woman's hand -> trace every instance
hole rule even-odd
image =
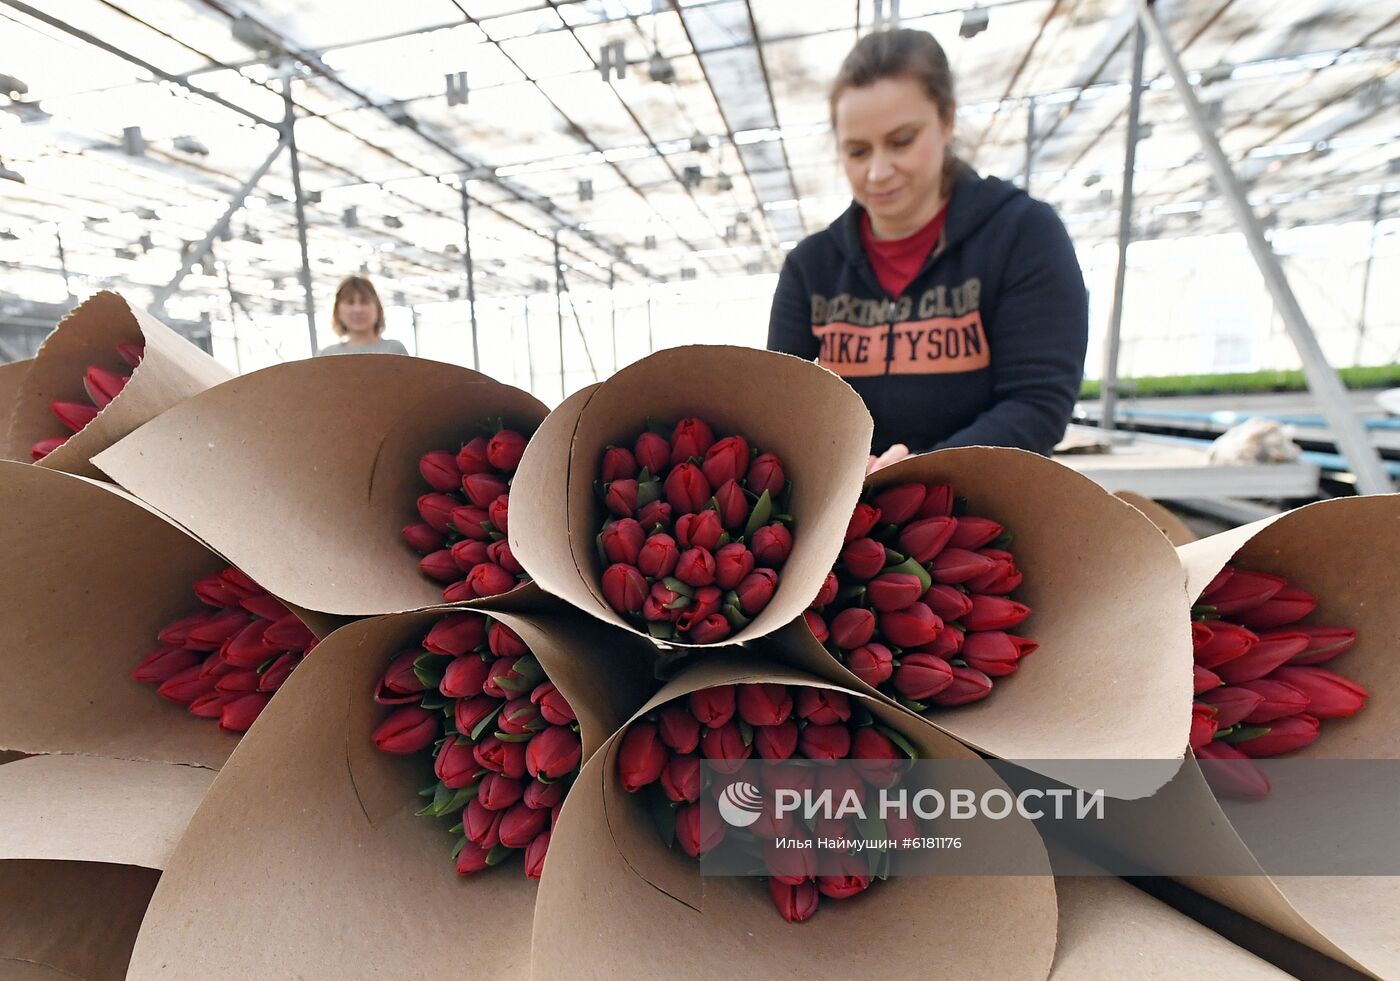
[[[872,455],[868,457],[867,474],[872,473],[911,455],[908,446],[899,442],[891,446],[878,457]]]

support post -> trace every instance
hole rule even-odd
[[[300,277],[304,292],[308,334],[310,343],[311,356],[315,357],[318,352],[315,319],[314,295],[310,267],[307,226],[298,152],[295,140],[295,107],[291,94],[291,67],[289,64],[287,72],[283,77],[283,93],[285,106],[284,135],[290,158],[297,229],[301,261]]]
[[[564,320],[562,307],[563,301],[563,275],[558,234],[556,229],[553,234],[553,256],[555,276],[555,290],[558,331],[560,386],[560,395],[561,401],[566,397],[565,374],[564,337]]]
[[[70,277],[70,273],[67,265],[65,248],[63,242],[61,231],[56,228],[55,231],[57,247],[57,254],[64,283],[66,295],[71,299],[74,295],[71,286]]]
[[[609,262],[609,277],[608,281],[609,293],[611,340],[611,357],[612,371],[614,375],[618,370],[617,325],[617,318],[615,288],[616,281],[614,264]]]
[[[466,291],[469,309],[472,351],[472,369],[480,371],[478,328],[476,308],[474,270],[470,237],[468,178],[464,175],[461,188],[464,243],[463,251],[466,281]]]
[[[1357,329],[1357,337],[1353,360],[1355,364],[1360,364],[1363,352],[1366,328],[1371,278],[1376,250],[1379,223],[1382,218],[1384,197],[1384,191],[1377,193],[1372,216],[1372,228],[1370,232],[1368,251],[1363,273],[1363,279]]]
[[[524,298],[524,316],[525,338],[530,393],[535,395],[536,375],[530,331],[530,296],[528,293]]]
[[[1031,182],[1034,156],[1036,133],[1036,98],[1032,96],[1027,99],[1027,121],[1026,144],[1023,179],[1023,188],[1029,194],[1031,190]]]

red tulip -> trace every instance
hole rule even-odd
[[[675,756],[668,760],[661,773],[659,779],[663,790],[671,801],[678,803],[684,803],[697,800],[702,790],[702,772],[699,758],[691,755]]]
[[[551,832],[547,830],[539,834],[526,846],[524,860],[524,870],[526,877],[535,880],[540,879],[550,840]]]
[[[975,552],[949,547],[945,547],[934,556],[929,570],[933,580],[938,583],[955,584],[964,582],[995,570],[998,564],[992,558]]]
[[[827,574],[816,596],[808,606],[815,609],[824,607],[834,601],[839,590],[839,582],[834,572]]]
[[[686,632],[686,640],[691,643],[698,644],[711,644],[718,643],[726,639],[732,632],[733,628],[729,621],[724,615],[717,613],[712,613],[697,621],[682,626],[678,620],[678,627]]]
[[[253,668],[244,668],[223,673],[217,676],[215,686],[215,691],[226,693],[238,693],[243,694],[256,692],[260,678],[258,672]]]
[[[1200,703],[1193,703],[1189,739],[1189,745],[1194,750],[1200,749],[1212,740],[1219,727],[1216,718],[1217,710],[1211,705]]]
[[[945,660],[950,660],[959,654],[963,649],[967,634],[957,626],[945,625],[932,643],[917,648],[915,652],[931,654]],[[1020,653],[1022,657],[1030,653],[1035,649],[1036,645],[1030,644],[1029,649],[1025,649]]]
[[[526,448],[526,439],[521,433],[509,429],[502,429],[489,440],[486,451],[487,460],[498,470],[509,473],[515,471]]]
[[[642,574],[652,579],[660,579],[671,575],[679,560],[680,553],[674,538],[668,534],[657,532],[647,538],[639,551],[637,565]]]
[[[1009,629],[1023,622],[1032,612],[1028,606],[1004,596],[971,595],[972,609],[961,620],[966,629],[972,631]]]
[[[444,588],[442,594],[445,601],[449,603],[457,603],[472,600],[477,598],[474,588],[469,580],[463,579]]]
[[[462,816],[463,832],[469,842],[489,851],[499,843],[499,830],[506,811],[494,811],[485,807],[478,797],[473,797],[464,810]]]
[[[657,722],[658,733],[662,742],[677,754],[689,754],[695,751],[699,742],[701,723],[682,702],[667,703],[658,713]],[[711,708],[718,707],[723,715],[723,705],[713,706],[707,702],[707,707]],[[733,714],[734,709],[732,705],[724,721]]]
[[[483,720],[495,714],[501,706],[500,700],[485,694],[481,694],[458,699],[454,707],[454,726],[459,733],[470,735]]]
[[[51,409],[60,422],[74,433],[79,432],[97,416],[99,409],[91,405],[79,403],[60,401],[54,401],[50,403]]]
[[[946,623],[958,620],[972,609],[971,598],[955,586],[936,582],[921,597],[922,602],[927,606]]]
[[[724,594],[718,587],[711,585],[696,587],[690,603],[676,620],[676,625],[679,630],[688,631],[704,620],[718,613],[722,608]],[[706,633],[713,633],[715,628],[711,626],[706,628]]]
[[[302,651],[308,654],[315,645],[317,640],[315,635],[295,614],[290,613],[268,627],[263,636],[264,642],[277,650]]]
[[[670,464],[671,446],[664,436],[650,432],[643,432],[634,444],[633,453],[638,464],[649,471],[652,476],[657,476],[664,472]]]
[[[924,591],[922,582],[915,574],[890,572],[877,576],[869,581],[866,588],[871,605],[879,612],[884,613],[907,609],[916,602]],[[908,486],[922,487],[915,484]]]
[[[1200,694],[1219,686],[1223,683],[1217,674],[1197,664],[1193,666],[1193,694]]]
[[[215,691],[211,691],[198,697],[188,704],[187,709],[193,715],[202,718],[221,719],[224,708],[244,697],[246,693],[226,693]]]
[[[491,541],[490,531],[486,526],[490,519],[489,510],[471,505],[462,505],[453,508],[450,515],[451,525],[468,539],[487,543]]]
[[[508,485],[499,475],[490,472],[468,474],[462,478],[462,489],[469,502],[479,508],[489,508],[497,498],[508,493]]]
[[[830,625],[831,638],[839,649],[853,650],[870,642],[876,625],[876,618],[871,611],[858,607],[852,607],[838,613]]]
[[[772,569],[758,568],[744,578],[736,589],[741,610],[745,616],[751,617],[755,616],[768,605],[777,587],[778,575]]]
[[[523,778],[527,768],[527,747],[533,743],[505,742],[492,735],[487,735],[473,746],[473,754],[476,762],[486,769],[514,779]]]
[[[754,556],[744,544],[739,542],[733,542],[720,547],[715,553],[715,571],[714,580],[716,585],[723,590],[735,589],[746,576],[754,570],[756,562]]]
[[[524,568],[514,556],[507,541],[503,539],[494,542],[487,546],[487,561],[499,566],[515,577],[525,573]]]
[[[755,750],[761,759],[773,761],[790,759],[796,751],[799,739],[799,728],[795,720],[789,718],[780,724],[755,728],[753,744]]]
[[[653,532],[669,528],[672,520],[672,510],[671,505],[663,500],[658,499],[650,502],[640,507],[637,512],[637,520],[646,531]]]
[[[852,578],[859,581],[866,581],[877,575],[885,565],[886,557],[885,547],[874,539],[864,538],[847,543],[841,553],[840,560]]]
[[[487,509],[489,519],[495,530],[503,534],[508,533],[509,511],[509,495],[503,493],[494,499]]]
[[[942,659],[934,655],[922,653],[910,653],[903,656],[893,674],[892,681],[896,690],[907,698],[917,701],[923,701],[938,695],[952,686],[955,680],[955,669]]]
[[[1010,592],[1020,585],[1023,577],[1016,568],[1013,555],[1003,550],[988,548],[982,548],[979,553],[991,559],[996,563],[996,567],[990,572],[967,581],[966,588],[973,593],[1004,595]]]
[[[380,691],[389,695],[417,695],[427,688],[414,672],[414,661],[423,653],[416,649],[408,649],[397,654],[390,662],[380,679],[377,687]]]
[[[120,343],[115,346],[117,353],[126,364],[133,368],[138,367],[144,356],[144,345],[128,343]]]
[[[786,481],[784,469],[778,457],[771,453],[763,453],[754,458],[749,466],[745,482],[749,491],[759,497],[766,490],[770,494],[770,498],[775,498],[783,491]]]
[[[873,505],[880,511],[885,523],[890,524],[903,525],[913,519],[923,505],[927,491],[924,485],[915,482],[890,486],[874,496]]]
[[[672,468],[663,484],[665,498],[677,514],[697,512],[704,508],[712,495],[712,489],[699,467],[689,463],[682,463]]]
[[[1364,687],[1351,679],[1323,668],[1306,666],[1300,667],[1287,666],[1277,670],[1269,677],[1299,690],[1307,700],[1306,714],[1321,719],[1351,717],[1363,708],[1371,693]]]
[[[456,463],[463,475],[468,475],[480,473],[489,473],[493,468],[487,453],[489,443],[486,437],[475,437],[463,446],[456,456]]]
[[[943,626],[942,621],[924,604],[916,602],[903,609],[880,614],[879,622],[880,632],[886,641],[900,648],[916,648],[932,643]]]
[[[1268,725],[1268,732],[1254,738],[1231,742],[1232,747],[1251,758],[1273,757],[1305,747],[1315,741],[1319,734],[1319,720],[1313,715],[1305,713],[1272,721]]]
[[[434,531],[446,533],[451,523],[453,510],[459,506],[459,502],[456,498],[440,493],[431,493],[420,496],[417,500],[418,513],[425,523]]]
[[[947,484],[930,483],[925,485],[926,495],[916,517],[920,519],[951,516],[956,498],[952,486]]]
[[[857,855],[847,854],[839,857],[837,861],[842,870],[840,875],[819,875],[816,879],[817,890],[823,895],[835,899],[845,899],[857,895],[869,887],[871,881],[864,859]]]
[[[793,545],[792,535],[784,524],[775,522],[757,529],[751,539],[751,546],[757,565],[776,568],[782,565],[790,555]]]
[[[1216,710],[1213,720],[1216,726],[1222,729],[1231,727],[1245,720],[1264,702],[1264,696],[1244,686],[1225,685],[1200,696],[1200,702],[1210,706]]]
[[[419,563],[420,570],[426,575],[440,582],[449,583],[454,582],[462,578],[463,572],[454,558],[451,550],[443,549],[424,556]]]
[[[521,799],[532,809],[549,810],[562,803],[567,789],[564,783],[560,782],[545,783],[537,780],[526,783]]]
[[[469,740],[453,736],[444,741],[438,750],[434,762],[434,772],[437,779],[450,789],[461,789],[471,784],[479,772],[473,754],[473,747]]]
[[[892,652],[885,645],[872,642],[850,651],[847,657],[847,666],[860,680],[873,687],[879,687],[892,676],[894,669]]]
[[[437,621],[429,631],[422,642],[423,648],[430,652],[447,656],[460,656],[482,648],[486,640],[487,620],[481,613],[470,612],[446,616]]]
[[[713,555],[704,549],[696,547],[688,549],[680,554],[674,573],[674,577],[684,583],[693,587],[701,587],[713,584],[715,577],[715,560]]]
[[[829,636],[829,629],[826,622],[821,615],[814,610],[808,609],[803,612],[803,618],[811,633],[818,643],[825,644]]]
[[[187,705],[203,695],[214,692],[218,677],[200,674],[202,665],[196,664],[172,675],[159,685],[156,693],[178,704]]]
[[[619,517],[633,517],[638,505],[639,485],[635,479],[626,478],[613,481],[605,485],[604,502],[610,512]]]
[[[1212,741],[1193,751],[1200,761],[1201,772],[1214,792],[1219,796],[1247,799],[1261,799],[1269,795],[1271,788],[1267,777],[1249,758],[1225,742]]]
[[[843,541],[847,543],[867,537],[881,518],[881,510],[870,503],[861,502],[856,505],[849,521]]]
[[[636,459],[630,450],[624,447],[609,446],[605,451],[601,468],[600,479],[605,484],[619,479],[636,478],[638,467]]]
[[[747,441],[741,436],[736,435],[723,438],[713,443],[705,453],[702,468],[704,475],[711,486],[718,486],[728,480],[742,479],[747,473],[750,463],[750,451]]]
[[[932,701],[937,705],[944,707],[955,707],[974,702],[986,697],[992,692],[992,680],[984,673],[968,667],[952,666],[953,681],[945,689],[932,696]]]
[[[436,739],[439,731],[438,714],[416,705],[406,705],[391,712],[373,731],[371,738],[380,751],[401,755],[416,753],[431,746]]]
[[[758,684],[739,684],[736,696],[737,713],[742,720],[752,726],[774,726],[785,720],[793,712],[794,702],[787,686],[783,684]]]
[[[278,658],[260,675],[257,691],[265,693],[273,693],[280,689],[296,666],[301,660],[301,655],[294,653],[287,653]]]
[[[656,725],[650,722],[642,721],[633,723],[624,735],[617,757],[618,772],[624,789],[632,794],[658,780],[669,759],[669,753],[660,739]]]
[[[45,458],[51,453],[66,443],[68,437],[51,437],[39,441],[31,447],[31,459],[36,462]]]
[[[676,539],[683,548],[697,547],[713,552],[719,547],[724,531],[718,514],[715,510],[707,508],[697,513],[681,515],[675,522]]]
[[[641,549],[646,537],[642,527],[635,519],[623,518],[609,522],[604,528],[600,537],[601,547],[609,562],[636,565]]]
[[[508,778],[500,774],[488,772],[480,778],[479,789],[477,797],[483,807],[491,811],[504,811],[514,806],[522,800],[526,784],[524,780]]]
[[[715,437],[709,425],[700,418],[684,418],[678,422],[672,434],[669,462],[673,467],[691,458],[704,459],[708,451],[715,442]]]
[[[1213,671],[1228,662],[1243,656],[1259,640],[1258,636],[1246,628],[1224,621],[1212,621],[1209,627],[1209,636],[1204,642],[1194,647],[1194,657],[1196,663]],[[1196,641],[1197,633],[1193,627],[1193,645]]]
[[[539,712],[545,721],[553,725],[567,725],[577,720],[576,714],[564,696],[551,682],[545,681],[537,686],[530,694],[530,701],[538,706]]]
[[[891,786],[903,773],[904,755],[890,739],[873,726],[861,726],[855,730],[852,740],[851,758],[856,761],[855,768],[866,781],[876,786]]]
[[[805,758],[821,760],[845,759],[850,753],[851,735],[849,730],[844,724],[830,725],[809,725],[801,729],[799,737],[799,751]]]
[[[270,702],[272,695],[256,692],[242,695],[236,699],[224,704],[220,716],[219,727],[227,731],[241,733],[247,731]]]
[[[606,601],[616,611],[624,614],[640,612],[647,595],[647,583],[641,572],[635,567],[619,563],[608,567],[603,574],[602,587]]]
[[[950,517],[932,517],[914,521],[901,529],[898,541],[900,550],[922,564],[928,563],[945,550],[957,527],[957,520]]]
[[[1311,594],[1303,590],[1286,586],[1273,595],[1269,600],[1237,616],[1237,620],[1251,629],[1262,630],[1290,624],[1312,612],[1316,605],[1316,598]]]
[[[675,835],[683,850],[693,858],[698,858],[718,845],[724,838],[724,825],[714,801],[709,798],[703,798],[697,802],[680,806],[675,815]]]
[[[971,550],[980,549],[1002,535],[1004,529],[1002,525],[990,519],[968,515],[957,518],[957,526],[949,543],[953,547]]]
[[[726,529],[734,531],[744,526],[749,517],[750,507],[747,497],[737,481],[727,481],[714,491],[714,496],[721,522]]]
[[[229,587],[219,575],[211,575],[198,580],[194,586],[195,595],[206,605],[222,608],[234,608],[239,606],[241,597],[237,591]]]
[[[777,878],[770,877],[768,883],[772,900],[783,919],[789,923],[803,922],[816,913],[819,903],[819,894],[815,882],[806,882],[796,885],[780,883]]]
[[[1330,660],[1354,645],[1356,638],[1356,630],[1348,627],[1334,627],[1299,625],[1295,624],[1288,627],[1288,631],[1307,634],[1310,639],[1309,646],[1288,663],[1292,666],[1306,666],[1320,664]]]
[[[691,713],[700,724],[709,728],[718,728],[729,722],[736,712],[737,695],[735,685],[724,685],[703,689],[690,693],[688,697],[688,705]]]
[[[508,700],[499,713],[496,724],[498,733],[512,735],[522,735],[540,730],[551,723],[543,718],[539,708],[531,699],[530,695],[519,695]]]
[[[1310,641],[1307,635],[1293,632],[1275,631],[1268,640],[1260,639],[1243,655],[1233,659],[1214,669],[1226,684],[1235,685],[1266,676],[1304,650]]]
[[[500,566],[489,562],[476,565],[468,575],[467,579],[478,598],[497,595],[507,592],[519,584],[516,577]]]
[[[230,638],[238,634],[254,622],[254,617],[240,609],[230,609],[217,614],[202,624],[193,627],[188,632],[182,645],[188,649],[199,651],[209,651],[218,649]],[[258,630],[265,630],[265,625]]]
[[[1271,598],[1286,586],[1286,580],[1279,577],[1231,566],[1231,575],[1218,586],[1213,582],[1202,594],[1198,603],[1212,607],[1219,616],[1236,618],[1239,613],[1256,608]]]
[[[834,725],[845,722],[850,718],[851,708],[848,696],[843,692],[825,688],[804,687],[796,689],[795,710],[799,718],[816,725]]]
[[[707,728],[702,732],[700,746],[701,755],[712,762],[712,768],[719,772],[735,773],[743,761],[748,759],[753,753],[752,744],[746,744],[737,719],[732,718],[720,727]]]
[[[1242,720],[1251,725],[1261,725],[1279,718],[1295,715],[1309,710],[1309,698],[1299,688],[1272,677],[1245,682],[1241,687],[1258,695],[1260,700],[1256,707]]]
[[[176,647],[165,646],[158,649],[144,658],[132,672],[132,678],[139,682],[150,684],[159,684],[179,673],[203,664],[204,656]]]
[[[451,493],[459,488],[463,475],[456,462],[455,455],[446,451],[429,451],[421,457],[419,463],[420,472],[426,482],[436,491],[443,493]]]
[[[1034,641],[1000,631],[984,631],[967,634],[961,649],[961,656],[968,666],[995,678],[1012,674],[1017,668],[1019,659],[1035,651],[1039,647]]]
[[[540,778],[554,780],[573,772],[579,765],[581,754],[581,744],[578,734],[568,727],[552,726],[533,737],[527,745],[526,764],[531,775]]]
[[[285,605],[269,594],[264,593],[256,595],[249,596],[240,601],[240,606],[254,615],[270,621],[277,621],[289,613]]]

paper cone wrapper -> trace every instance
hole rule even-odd
[[[415,501],[430,490],[419,473],[419,457],[432,449],[456,450],[466,441],[484,433],[481,424],[498,418],[528,437],[546,415],[546,407],[528,394],[457,366],[391,354],[293,361],[242,376],[167,412],[104,453],[96,463],[115,481],[192,532],[274,594],[304,608],[336,615],[359,616],[410,610],[443,603],[442,586],[424,576],[402,534],[403,526],[420,521]],[[518,496],[512,493],[512,528]]]
[[[31,359],[0,364],[0,458],[20,460],[27,463],[32,459],[28,448],[11,447],[8,440],[8,430],[21,384],[33,360]]]
[[[874,973],[887,978],[1045,978],[1053,956],[1056,916],[1052,876],[998,876],[890,877],[849,902],[824,902],[813,923],[787,924],[776,911],[762,878],[701,877],[699,863],[661,840],[641,796],[626,793],[614,775],[623,732],[618,732],[589,760],[567,799],[541,880],[535,923],[533,978],[628,978],[650,976],[668,967],[688,976],[762,980],[777,977],[856,977]],[[746,658],[716,655],[696,664],[664,687],[635,717],[693,691],[717,685],[764,682],[835,687],[808,674]],[[865,707],[916,745],[922,758],[976,759],[968,750],[894,708],[871,698]],[[1045,854],[1030,823],[1017,818],[998,830],[1012,847]]]
[[[1117,491],[1114,496],[1132,505],[1144,514],[1166,536],[1173,546],[1180,546],[1196,541],[1199,537],[1185,522],[1169,509],[1152,499],[1131,491]]]
[[[250,977],[381,978],[405,975],[510,978],[527,976],[536,883],[525,878],[519,858],[466,878],[457,876],[451,856],[454,840],[437,820],[414,816],[424,800],[416,793],[432,773],[420,757],[393,757],[375,748],[370,735],[387,711],[372,701],[373,687],[395,652],[418,642],[435,620],[458,607],[361,620],[338,630],[301,664],[241,743],[202,803],[165,872],[132,957],[133,977],[148,977],[163,969],[185,977],[242,979]],[[578,715],[585,754],[597,748],[647,695],[629,680],[644,675],[624,662],[645,652],[616,632],[552,603],[550,612],[529,616],[494,612],[525,641]],[[314,912],[314,929],[297,910]]]
[[[7,978],[123,978],[140,923],[159,874],[214,775],[208,769],[90,757],[38,756],[0,766],[0,976]]]
[[[1351,718],[1324,720],[1320,738],[1288,758],[1389,759],[1400,756],[1400,660],[1396,656],[1400,619],[1400,494],[1332,499],[1199,540],[1178,549],[1194,599],[1227,563],[1279,576],[1317,596],[1318,608],[1301,622],[1354,627],[1358,635],[1355,646],[1325,666],[1360,682],[1373,693],[1365,709]],[[1191,888],[1337,960],[1378,977],[1400,977],[1400,877],[1388,876],[1259,876],[1183,878]],[[1201,827],[1200,846],[1249,854],[1194,767],[1163,791],[1181,794],[1177,815],[1190,815]]]
[[[1012,632],[1036,640],[1040,648],[1020,662],[1017,673],[996,680],[989,698],[958,708],[932,709],[921,718],[981,753],[1023,764],[1075,787],[1088,780],[1111,796],[1131,799],[1151,794],[1177,770],[1169,761],[1130,773],[1120,767],[1109,777],[1074,762],[1113,759],[1180,760],[1187,746],[1192,696],[1189,609],[1181,566],[1170,544],[1140,512],[1067,467],[1032,453],[1014,449],[972,447],[943,450],[908,458],[871,475],[865,485],[872,490],[907,482],[948,483],[967,501],[968,513],[999,521],[1014,538],[1010,548],[1025,580],[1011,596],[1031,607],[1034,613]],[[818,644],[803,621],[777,637],[785,661],[883,699]]]
[[[672,424],[690,416],[705,419],[718,437],[739,434],[760,451],[777,454],[792,485],[793,546],[772,601],[754,619],[721,642],[726,646],[759,638],[801,615],[837,558],[865,470],[874,423],[859,396],[842,379],[813,363],[790,356],[738,347],[690,346],[661,351],[623,369],[604,382],[573,394],[554,410],[536,434],[521,463],[514,487],[529,489],[511,502],[510,549],[542,588],[590,614],[641,636],[648,636],[610,608],[601,590],[602,569],[594,541],[608,515],[594,488],[605,449],[612,444],[631,448],[650,420]],[[673,643],[678,648],[723,646]]]
[[[63,753],[218,768],[232,751],[238,737],[158,696],[153,686],[135,681],[129,676],[141,659],[158,647],[157,634],[169,622],[200,607],[191,587],[200,578],[220,571],[228,564],[180,529],[115,488],[83,478],[12,462],[0,462],[0,550],[12,574],[0,597],[0,748],[27,753]],[[312,628],[327,625],[309,617]]]
[[[68,436],[67,442],[39,462],[39,466],[105,480],[104,476],[91,462],[91,458],[169,408],[232,377],[232,373],[199,348],[149,314],[132,306],[117,293],[99,292],[75,308],[44,341],[19,386],[0,457],[29,461],[31,447],[44,438]],[[90,405],[83,384],[84,374],[93,365],[132,376],[123,390],[81,431],[73,435],[55,418],[49,403],[62,400]],[[141,364],[134,370],[119,357],[115,346],[126,343],[146,346]]]
[[[1140,981],[1176,981],[1183,978],[1224,977],[1262,981],[1292,977],[1151,896],[1114,877],[1058,877],[1055,882],[1059,911],[1059,935],[1051,981],[1099,981],[1106,978],[1134,978]]]

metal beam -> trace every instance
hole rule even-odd
[[[1377,193],[1372,214],[1372,226],[1369,238],[1368,250],[1364,268],[1357,328],[1357,337],[1353,360],[1356,364],[1361,362],[1367,325],[1367,310],[1370,292],[1370,286],[1378,236],[1378,227],[1382,218],[1385,193]]]
[[[616,373],[618,369],[617,328],[615,285],[615,279],[612,264],[609,264],[609,299],[611,346],[611,357],[612,373]]]
[[[232,216],[241,209],[247,197],[269,170],[288,143],[285,133],[272,152],[234,194],[222,216],[195,247],[187,252],[178,271],[168,284],[155,292],[151,307],[153,313],[159,314],[163,309],[166,301],[172,295],[189,272],[208,253],[217,237],[226,229]]]
[[[288,148],[291,167],[296,225],[301,260],[300,277],[303,288],[311,356],[315,357],[319,353],[315,322],[315,308],[309,257],[308,234],[302,185],[299,156],[295,140],[295,107],[291,95],[292,68],[287,64],[283,82],[283,92],[285,111],[283,138]]]
[[[474,270],[470,234],[470,197],[468,191],[469,178],[463,176],[461,191],[463,234],[464,243],[463,254],[471,335],[472,370],[480,370],[480,360]],[[555,240],[557,250],[557,234]]]
[[[1139,132],[1146,36],[1142,26],[1137,24],[1135,31],[1130,82],[1131,88],[1120,204],[1117,257],[1110,321],[1105,344],[1101,384],[1102,430],[1110,433],[1114,430],[1118,390],[1118,370],[1128,249],[1133,231],[1133,198],[1136,154]]]
[[[555,291],[558,333],[560,383],[560,397],[561,401],[566,398],[565,377],[564,336],[563,295],[563,273],[558,240],[558,234],[555,230],[554,237],[554,255]]]
[[[1135,0],[1141,24],[1157,48],[1173,80],[1174,88],[1199,138],[1204,153],[1223,195],[1237,222],[1302,361],[1305,378],[1333,432],[1342,453],[1356,478],[1358,491],[1363,494],[1391,492],[1394,487],[1364,429],[1351,410],[1345,387],[1325,356],[1250,205],[1214,133],[1167,32],[1159,20],[1151,0]]]

